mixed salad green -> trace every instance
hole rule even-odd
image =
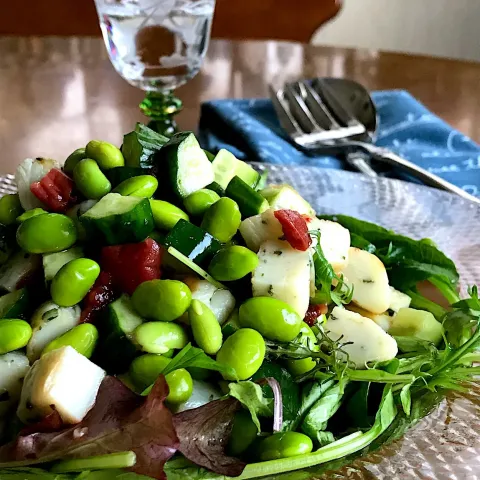
[[[448,390],[466,390],[479,373],[480,303],[476,286],[463,301],[458,297],[458,274],[453,262],[428,239],[414,240],[376,225],[346,216],[318,216],[308,202],[289,185],[267,185],[265,176],[223,149],[215,155],[202,150],[192,132],[179,133],[168,139],[140,124],[125,137],[121,148],[95,140],[72,153],[61,168],[53,159],[25,159],[16,171],[17,193],[0,198],[0,427],[0,477],[4,480],[187,478],[253,478],[318,467],[332,468],[399,436],[429,412]],[[423,296],[418,285],[426,280],[443,294],[449,305],[442,306]]]

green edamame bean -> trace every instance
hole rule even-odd
[[[33,208],[35,209],[28,210],[23,213],[19,216],[17,217],[16,222],[21,223],[28,219],[33,217],[36,216],[48,213],[48,212],[41,208]]]
[[[237,231],[241,222],[241,214],[237,203],[228,197],[223,197],[209,207],[204,216],[201,225],[202,228],[223,243],[230,241]]]
[[[86,323],[78,325],[64,334],[50,342],[44,349],[41,356],[49,352],[65,346],[71,346],[79,353],[83,355],[87,358],[91,358],[92,355],[98,340],[98,330],[93,324]]]
[[[242,327],[247,327],[255,329],[262,334],[265,338],[282,342],[288,342],[293,340],[299,334],[302,322],[301,318],[295,310],[288,304],[280,300],[270,297],[254,297],[246,301],[240,306],[239,313],[239,322]]]
[[[170,362],[170,359],[165,357],[164,355],[152,354],[144,354],[134,359],[131,364],[129,370],[129,375],[135,385],[140,391],[144,390],[155,382],[158,377]]]
[[[258,265],[258,257],[254,252],[243,246],[235,245],[221,249],[212,259],[208,268],[209,273],[216,279],[220,281],[232,281],[240,279],[253,271]]]
[[[253,442],[256,438],[258,433],[257,428],[251,417],[251,414],[245,410],[240,410],[235,415],[232,430],[227,448],[229,455],[237,457],[247,450],[247,449]]]
[[[297,376],[302,375],[313,369],[316,365],[316,362],[311,358],[303,358],[305,359],[291,360],[287,360],[286,363],[287,368],[292,375]],[[300,330],[300,337],[295,339],[294,342],[307,347],[314,352],[319,350],[317,339],[311,328],[304,322],[302,322]]]
[[[23,211],[19,198],[18,194],[7,194],[0,198],[0,224],[6,225],[10,225],[16,222],[17,217],[21,215]]]
[[[220,197],[217,193],[212,190],[206,189],[201,189],[186,197],[183,201],[184,206],[188,213],[193,216],[202,216],[208,209],[212,205],[218,201]]]
[[[228,337],[217,354],[216,358],[218,362],[222,363],[234,369],[239,380],[245,380],[251,377],[260,367],[264,359],[265,353],[265,342],[262,336],[255,330],[243,327]],[[225,373],[223,376],[226,380],[236,380],[236,378]]]
[[[75,167],[73,171],[73,178],[77,187],[86,198],[93,199],[99,199],[111,191],[111,185],[107,177],[103,174],[95,160],[88,158],[80,161]]]
[[[92,140],[86,145],[85,151],[86,157],[96,161],[101,169],[105,171],[113,168],[126,165],[122,152],[114,145],[104,141]]]
[[[0,355],[17,350],[26,346],[32,335],[32,327],[25,321],[17,319],[0,319]]]
[[[118,185],[113,191],[114,193],[118,193],[124,196],[133,196],[149,198],[153,196],[158,187],[158,180],[154,176],[150,175],[140,175],[125,180]]]
[[[310,453],[313,448],[312,440],[307,436],[301,433],[289,431],[291,432],[286,432],[276,433],[264,439],[258,446],[258,456],[261,461],[265,461],[296,456]]]
[[[221,327],[219,323],[211,309],[199,300],[193,299],[190,306],[188,313],[190,324],[194,338],[198,346],[206,353],[210,355],[216,354],[222,346],[223,339]]]
[[[134,292],[132,296],[132,302],[134,307],[141,316],[147,318],[164,322],[169,322],[178,318],[186,312],[190,305],[191,301],[191,292],[187,285],[182,282],[175,280],[151,280],[140,284]]]
[[[191,397],[193,390],[193,383],[192,378],[188,371],[182,368],[169,373],[164,377],[169,387],[169,393],[165,400],[168,404],[177,405],[187,401]]]
[[[171,230],[181,218],[185,220],[189,221],[188,215],[179,208],[172,204],[168,202],[161,200],[156,200],[150,199],[150,205],[152,210],[155,226],[157,228],[161,230]]]
[[[164,354],[173,348],[180,349],[186,346],[188,342],[188,337],[185,331],[180,325],[169,322],[148,322],[140,325],[136,328],[133,334],[134,341],[140,346],[142,350],[148,353]]]
[[[95,282],[100,273],[100,267],[97,262],[86,258],[79,258],[71,261],[66,264],[57,272],[52,281],[50,292],[54,302],[63,307],[69,307],[77,304],[83,299]]]
[[[78,148],[68,156],[64,163],[63,167],[63,171],[68,175],[72,175],[75,167],[79,162],[87,157],[86,153],[85,148]]]
[[[17,231],[16,238],[19,245],[25,252],[36,254],[62,251],[73,245],[77,239],[77,234],[74,223],[67,215],[51,213],[34,216],[22,222]]]

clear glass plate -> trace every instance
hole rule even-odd
[[[416,238],[428,237],[435,241],[440,248],[454,260],[460,273],[463,291],[469,285],[480,282],[480,207],[450,194],[422,186],[384,178],[369,178],[356,173],[308,167],[284,166],[254,164],[259,171],[269,170],[269,183],[288,183],[298,190],[312,205],[318,213],[339,213],[353,216],[382,225],[403,234]],[[421,421],[402,438],[372,452],[375,445],[363,452],[361,456],[342,468],[337,462],[303,471],[278,476],[298,480],[311,478],[334,479],[396,479],[475,480],[480,479],[480,384],[467,395],[453,395],[440,403],[439,407]],[[12,174],[0,177],[0,195],[16,191]]]

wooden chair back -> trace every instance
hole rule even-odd
[[[335,16],[340,11],[342,0],[217,0],[216,9],[212,33],[212,38],[237,39],[269,39],[308,42],[317,28]],[[5,0],[0,8],[0,35],[42,36],[46,35],[69,36],[100,35],[98,21],[93,0]]]

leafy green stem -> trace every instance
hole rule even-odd
[[[128,468],[134,466],[136,462],[136,454],[132,451],[126,451],[104,455],[85,458],[81,459],[73,459],[61,461],[53,465],[50,472],[57,473],[78,472],[88,470],[113,469]]]
[[[251,464],[247,465],[243,473],[237,479],[242,480],[258,477],[269,476],[291,471],[310,467],[343,457],[356,452],[366,447],[382,434],[391,424],[395,418],[397,413],[392,393],[390,387],[387,386],[373,425],[371,429],[364,433],[357,432],[344,438],[319,449],[315,452],[309,454],[269,461]]]
[[[426,298],[422,295],[411,290],[407,290],[405,293],[412,299],[411,304],[412,307],[417,309],[426,310],[430,312],[434,315],[436,319],[440,321],[444,316],[447,312],[444,308],[432,301]]]
[[[346,376],[349,380],[356,381],[366,382],[389,383],[401,383],[406,384],[410,383],[414,381],[416,377],[412,374],[391,374],[385,371],[376,369],[360,370],[347,369],[345,372]]]
[[[480,342],[480,330],[477,326],[477,330],[473,336],[463,345],[454,351],[450,355],[447,350],[446,360],[442,363],[428,372],[429,375],[433,376],[445,371],[445,370],[454,365],[461,362],[466,354],[470,353],[477,347]]]
[[[458,293],[455,289],[454,286],[442,280],[437,277],[432,277],[428,279],[430,283],[436,287],[448,301],[451,304],[453,304],[460,301],[460,297]]]

